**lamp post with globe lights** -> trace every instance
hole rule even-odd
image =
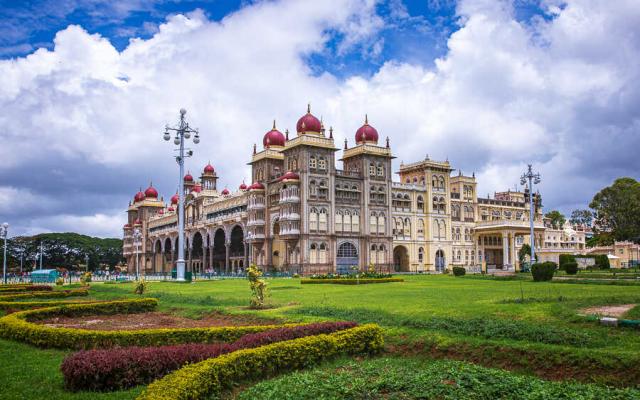
[[[140,229],[139,228],[135,228],[133,232],[133,242],[135,247],[136,261],[135,259],[136,273],[136,280],[140,279],[139,278],[139,250],[141,243],[142,237],[142,233]]]
[[[184,239],[184,184],[183,180],[184,172],[184,158],[192,156],[193,151],[189,149],[185,149],[185,139],[190,139],[193,133],[193,143],[197,145],[200,141],[199,133],[197,129],[192,129],[185,120],[186,111],[183,107],[180,111],[180,120],[178,126],[174,128],[167,126],[165,128],[165,132],[163,137],[165,141],[171,140],[171,133],[174,132],[175,136],[173,142],[176,146],[180,147],[176,150],[180,153],[175,157],[179,167],[179,190],[178,213],[178,258],[176,262],[176,281],[185,281]]]
[[[529,189],[530,213],[530,262],[532,265],[535,259],[534,234],[534,220],[535,214],[533,196],[533,185],[541,183],[541,177],[539,173],[534,173],[532,170],[532,165],[528,163],[528,170],[521,177],[521,185],[525,185],[528,181]]]
[[[0,226],[0,237],[4,239],[3,260],[3,280],[4,284],[7,284],[7,277],[6,273],[7,263],[7,242],[8,230],[9,224],[6,222]]]

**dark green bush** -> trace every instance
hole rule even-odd
[[[575,256],[571,254],[560,254],[559,257],[559,270],[566,270],[565,265],[569,263],[575,263],[576,261]]]
[[[607,255],[601,254],[597,255],[595,255],[595,264],[596,268],[601,269],[610,269],[610,263]]]
[[[456,276],[463,276],[466,274],[466,270],[464,267],[460,267],[454,266],[453,269],[453,275]]]
[[[534,281],[539,282],[544,281],[548,281],[552,280],[554,274],[557,269],[557,264],[549,261],[550,262],[537,263],[532,265],[531,271]]]
[[[565,270],[567,274],[573,275],[577,274],[578,270],[578,266],[577,262],[573,261],[575,262],[568,262],[564,264],[564,270]]]
[[[314,278],[308,279],[301,279],[301,284],[337,284],[348,285],[369,284],[378,283],[401,282],[405,281],[401,278],[364,278],[356,279],[355,277],[351,279],[343,278],[331,279],[327,278],[323,279]]]

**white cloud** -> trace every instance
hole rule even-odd
[[[560,8],[555,0],[545,3],[554,18],[526,24],[516,22],[509,2],[465,1],[458,5],[461,27],[449,37],[447,54],[430,67],[388,60],[372,77],[350,77],[343,81],[329,74],[314,75],[306,60],[310,54],[327,52],[328,32],[337,31],[346,39],[338,44],[337,52],[359,51],[365,56],[378,56],[385,41],[377,35],[384,25],[371,0],[319,2],[297,1],[260,2],[246,7],[218,22],[208,21],[202,12],[171,16],[150,40],[135,39],[120,53],[106,39],[73,25],[57,34],[53,51],[41,49],[26,57],[0,62],[0,125],[13,128],[0,132],[3,142],[0,153],[4,168],[27,168],[35,160],[87,161],[109,168],[145,168],[165,196],[175,190],[175,165],[171,160],[172,148],[161,139],[164,124],[175,122],[178,108],[186,107],[191,125],[200,128],[202,140],[188,166],[195,174],[210,159],[222,177],[222,185],[234,188],[250,175],[245,162],[250,158],[252,143],[259,142],[275,117],[279,128],[293,130],[296,121],[311,100],[313,111],[334,127],[338,145],[346,135],[353,144],[353,135],[366,113],[383,137],[388,135],[398,160],[410,161],[425,157],[446,158],[466,172],[478,171],[481,194],[514,186],[527,162],[533,162],[543,174],[542,190],[546,207],[571,207],[588,202],[595,191],[619,175],[634,173],[640,166],[630,149],[640,146],[638,130],[640,39],[640,11],[633,0],[616,2],[615,8],[608,1],[570,1]],[[40,217],[29,225],[41,228],[70,226],[118,236],[123,216],[105,217],[113,212],[98,209],[86,217],[69,210],[60,217]],[[110,208],[126,208],[126,197],[119,203]],[[131,182],[132,190],[147,182]]]

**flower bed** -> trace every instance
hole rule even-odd
[[[154,329],[134,331],[117,330],[109,331],[99,331],[80,329],[54,328],[38,324],[30,321],[56,316],[77,316],[103,314],[126,314],[146,312],[155,309],[157,305],[157,299],[145,299],[124,300],[85,304],[67,304],[59,306],[18,312],[0,318],[0,336],[42,347],[70,349],[80,349],[101,348],[119,346],[152,346],[187,343],[209,343],[221,341],[227,342],[236,340],[245,334],[259,332],[280,327],[272,325],[232,327],[197,328]]]
[[[328,322],[287,327],[246,335],[232,343],[200,344],[186,344],[170,346],[148,347],[135,347],[82,351],[73,354],[65,359],[61,366],[66,388],[74,391],[81,390],[112,391],[149,383],[187,364],[199,362],[203,360],[242,349],[253,348],[269,344],[313,335],[331,333],[341,330],[352,328],[357,324],[351,322]]]
[[[288,370],[300,369],[342,354],[366,354],[378,352],[382,349],[384,342],[381,328],[371,324],[329,334],[324,334],[270,344],[256,348],[237,351],[197,363],[188,365],[150,384],[137,400],[161,400],[204,399],[213,394],[220,394],[223,389],[228,388],[245,380],[270,376]]]
[[[337,284],[350,285],[367,284],[380,283],[401,282],[405,281],[401,278],[362,278],[358,279],[354,278],[344,278],[330,279],[326,278],[322,279],[315,279],[303,279],[299,282],[302,284]]]

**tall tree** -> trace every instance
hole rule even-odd
[[[640,241],[640,183],[632,178],[625,177],[616,179],[612,185],[603,189],[595,195],[589,206],[595,211],[595,223],[594,230],[598,233],[605,232],[611,234],[615,240],[627,240]]]
[[[561,229],[566,221],[566,217],[561,213],[557,210],[553,210],[545,214],[545,218],[549,219],[551,224],[554,229]]]
[[[593,211],[586,209],[577,209],[572,211],[570,219],[570,223],[574,225],[578,225],[591,226],[593,221]]]

